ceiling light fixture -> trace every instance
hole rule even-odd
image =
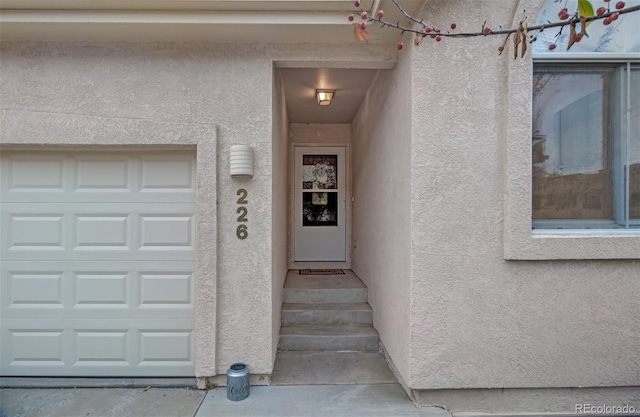
[[[318,104],[322,106],[326,106],[330,105],[332,100],[335,93],[335,90],[318,89],[316,91],[316,96]]]

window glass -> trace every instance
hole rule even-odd
[[[630,139],[629,148],[630,180],[630,218],[633,220],[640,220],[640,126],[640,68],[634,68],[631,72],[631,77],[630,100],[631,104],[629,126],[629,135]]]
[[[634,227],[633,219],[640,219],[640,107],[638,90],[640,86],[639,73],[635,68],[629,83],[625,64],[541,64],[535,66],[533,82],[532,189],[532,228],[582,228],[613,229]],[[630,94],[631,112],[627,112],[627,94]],[[630,118],[627,135],[627,114]]]

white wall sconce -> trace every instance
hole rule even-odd
[[[319,105],[323,106],[327,106],[330,105],[332,100],[335,93],[335,90],[318,89],[316,91],[316,97]]]
[[[244,145],[232,145],[230,148],[230,176],[247,176],[252,177],[254,172],[253,161],[253,150],[250,146]]]

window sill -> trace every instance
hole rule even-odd
[[[548,236],[567,235],[582,236],[580,237],[592,235],[599,237],[606,236],[615,237],[622,234],[636,234],[640,236],[640,229],[612,229],[608,230],[584,229],[535,229],[530,232],[534,235]]]
[[[617,231],[597,230],[529,230],[523,233],[514,230],[505,232],[504,258],[508,260],[585,260],[608,259],[640,259],[640,230],[621,230]]]

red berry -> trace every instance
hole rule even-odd
[[[612,20],[611,16],[606,17],[603,21],[603,24],[606,25],[607,25],[611,24],[613,20]]]
[[[427,26],[423,29],[425,33],[429,33],[434,29],[431,26]]]
[[[435,39],[437,35],[433,34],[432,34],[429,36],[433,39]]]
[[[396,46],[397,49],[400,50],[403,48],[403,42],[398,42]]]
[[[487,34],[491,33],[491,29],[489,27],[485,27],[483,31],[486,35]]]
[[[362,20],[366,20],[368,16],[367,12],[362,12],[360,16]]]
[[[439,42],[442,40],[442,37],[439,35],[437,35],[435,39],[438,43]]]
[[[561,11],[562,13],[567,12],[568,12],[568,8],[565,7],[561,9]]]
[[[605,7],[600,7],[596,10],[596,14],[599,16],[605,15],[606,11]]]
[[[384,16],[384,11],[382,10],[378,10],[376,14],[376,16],[379,20],[380,19]]]
[[[359,7],[361,3],[360,0],[354,0],[354,5],[355,7]]]
[[[548,47],[549,50],[554,50],[556,48],[556,44],[550,44]]]
[[[349,21],[354,21],[354,17],[353,15],[349,15],[348,18]]]
[[[360,28],[363,30],[365,30],[367,26],[365,22],[363,22],[360,24]]]
[[[619,13],[617,12],[613,12],[615,13],[612,13],[610,17],[611,17],[612,21],[614,21],[618,19],[619,15]]]
[[[611,1],[612,0],[604,0],[605,3],[607,3]]]
[[[624,1],[620,1],[618,2],[617,2],[615,6],[617,10],[618,9],[623,9],[625,7],[625,3]]]
[[[437,33],[441,33],[441,29],[440,28],[436,28],[435,31]]]
[[[452,30],[456,29],[457,25],[456,23],[452,23],[450,27],[451,27]]]
[[[561,14],[560,13],[559,18],[562,20],[566,20],[570,18],[570,15],[566,12],[565,12]]]
[[[504,50],[504,46],[499,46],[498,49],[499,52],[502,52]]]

